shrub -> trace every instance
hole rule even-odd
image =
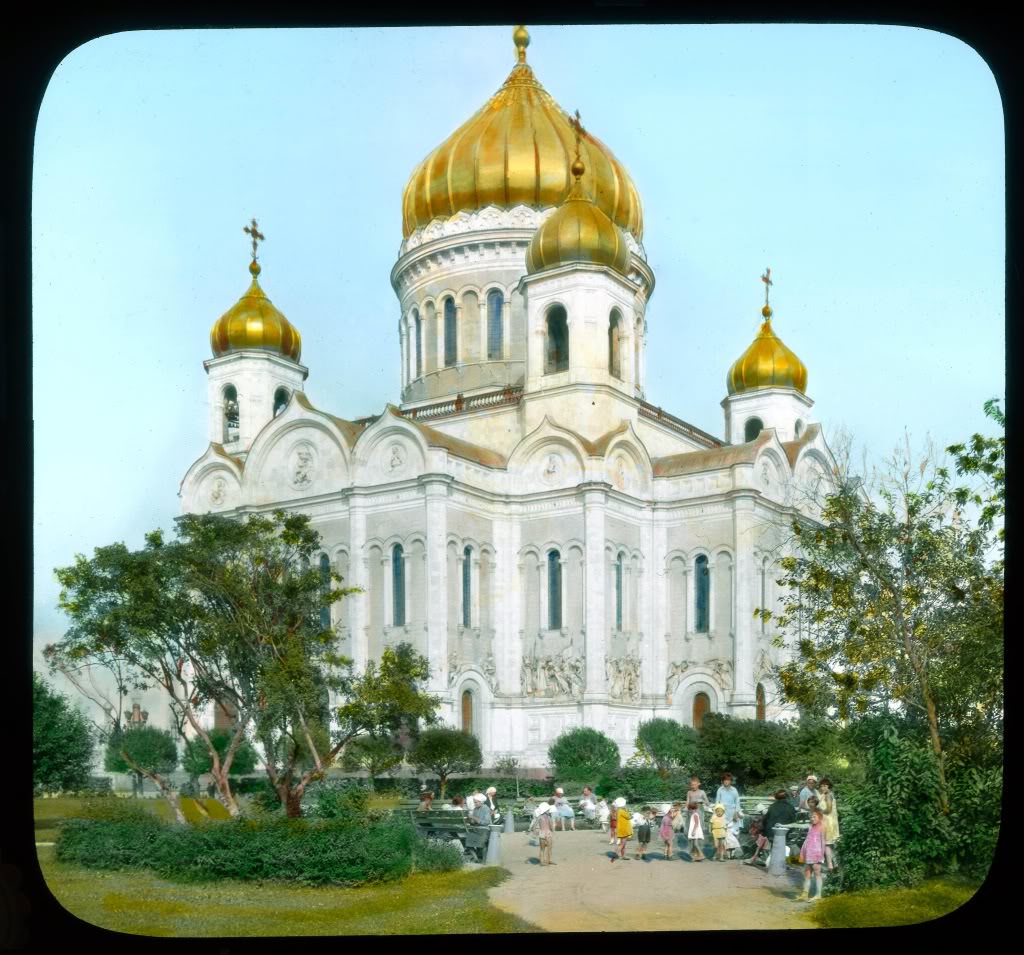
[[[436,727],[423,731],[409,753],[409,759],[419,770],[429,770],[437,775],[440,785],[440,797],[444,798],[449,777],[454,774],[479,771],[482,761],[482,755],[478,740],[472,735],[450,727]]]
[[[416,872],[446,872],[461,869],[463,862],[463,847],[458,841],[445,841],[417,836],[413,849],[413,866]]]
[[[323,819],[344,820],[350,822],[364,821],[367,813],[370,796],[370,790],[357,779],[321,780],[310,785],[304,794],[303,807],[308,810],[313,817]]]
[[[1000,812],[1003,790],[1003,773],[1001,767],[981,769],[973,766],[949,766],[947,774],[950,792],[950,822],[953,856],[956,860],[956,866],[950,868],[974,879],[983,880],[992,864],[1000,829]]]
[[[756,720],[738,719],[716,713],[708,713],[705,717],[700,731],[696,762],[714,778],[719,778],[724,771],[730,771],[736,780],[748,786],[761,786],[768,779],[790,773],[793,762],[794,747],[790,728],[785,724]]]
[[[557,777],[568,778],[590,778],[616,772],[620,763],[620,755],[616,743],[601,732],[588,727],[579,727],[570,730],[559,736],[549,748],[548,757]]]
[[[692,727],[685,727],[676,721],[669,719],[658,718],[640,723],[635,743],[638,758],[646,763],[655,767],[662,778],[667,778],[671,772],[689,766],[695,762],[698,750],[698,734]]]
[[[152,819],[127,821],[73,820],[62,825],[57,846],[57,859],[91,868],[150,868],[163,877],[186,882],[219,879],[274,880],[314,884],[354,885],[400,878],[411,871],[416,835],[411,823],[399,819],[353,827],[340,821],[276,818],[264,820],[235,819],[196,827],[171,826]]]

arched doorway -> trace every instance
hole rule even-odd
[[[474,704],[472,691],[467,689],[462,693],[461,702],[462,732],[468,735],[474,733],[474,725],[473,721],[474,713]]]
[[[704,715],[710,710],[711,705],[709,695],[703,692],[698,692],[694,698],[692,712],[692,724],[694,728],[698,730],[702,728]]]

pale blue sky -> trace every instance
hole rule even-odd
[[[39,111],[33,189],[33,281],[35,496],[35,627],[38,643],[56,639],[63,626],[52,569],[115,539],[140,547],[144,531],[173,522],[180,479],[206,446],[206,360],[210,326],[247,288],[248,243],[241,227],[254,215],[267,238],[261,249],[261,285],[302,334],[307,393],[314,405],[347,418],[376,413],[399,398],[398,305],[388,279],[401,239],[401,193],[412,168],[500,87],[515,60],[510,27],[138,32],[102,37],[70,53],[56,70]],[[726,371],[756,334],[763,295],[760,273],[771,265],[776,332],[807,364],[815,417],[830,431],[842,426],[880,458],[908,431],[943,447],[987,426],[981,403],[1004,391],[1004,209],[1003,118],[996,82],[980,57],[956,38],[920,29],[870,26],[659,26],[531,27],[530,63],[548,92],[610,147],[631,173],[643,200],[646,250],[658,283],[650,305],[647,398],[720,437]]]

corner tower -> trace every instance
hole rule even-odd
[[[265,239],[254,220],[243,229],[252,239],[251,284],[240,299],[213,324],[210,337],[214,358],[203,362],[208,378],[209,440],[224,447],[227,452],[244,457],[259,431],[286,406],[294,391],[301,391],[309,370],[300,364],[301,338],[298,331],[272,303],[258,283],[261,268],[257,260],[257,243]]]
[[[806,395],[807,367],[776,335],[771,324],[773,312],[769,304],[770,268],[761,278],[765,285],[765,304],[762,310],[763,323],[754,341],[731,367],[727,377],[728,396],[721,402],[725,415],[725,439],[727,444],[742,444],[754,440],[763,429],[774,429],[780,441],[790,441],[800,437],[808,424],[813,402]]]

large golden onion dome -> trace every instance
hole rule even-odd
[[[244,349],[254,349],[272,351],[298,363],[301,353],[301,337],[298,331],[265,295],[257,280],[261,268],[254,258],[249,267],[252,278],[250,286],[237,303],[217,320],[211,330],[211,345],[215,358],[227,353]]]
[[[586,170],[578,154],[571,168],[575,181],[565,202],[538,227],[527,249],[526,257],[527,273],[532,274],[545,269],[581,262],[610,267],[624,276],[629,272],[630,253],[623,231],[596,205],[583,192],[581,180]]]
[[[519,60],[502,87],[480,110],[431,153],[414,169],[403,194],[403,234],[405,238],[437,217],[449,218],[460,211],[474,211],[491,205],[507,209],[521,204],[539,209],[562,205],[573,185],[567,171],[573,156],[575,133],[567,115],[537,81],[525,58],[529,35],[523,26],[513,32]],[[583,158],[588,169],[583,185],[598,207],[619,226],[641,241],[643,221],[640,197],[626,170],[603,143],[587,133],[583,136]]]
[[[801,361],[775,334],[771,325],[772,309],[766,304],[762,310],[764,321],[755,340],[732,366],[727,377],[727,388],[730,395],[769,387],[792,387],[804,394],[807,381],[807,368]]]

